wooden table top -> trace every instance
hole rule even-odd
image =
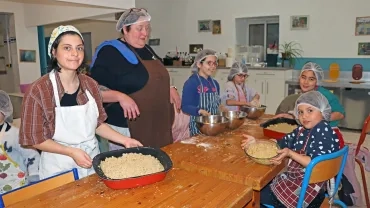
[[[241,148],[242,135],[245,134],[253,136],[257,139],[269,139],[265,137],[264,138],[262,128],[258,125],[272,117],[272,115],[264,115],[261,119],[255,120],[246,120],[245,124],[239,128],[231,132],[226,132],[217,136],[197,136],[181,142],[172,144],[162,148],[171,158],[175,167],[181,168],[189,171],[201,173],[201,174],[215,177],[220,179],[247,185],[252,186],[253,189],[259,191],[266,185],[284,168],[284,164],[277,166],[273,165],[269,166],[258,164],[249,159]]]
[[[20,202],[8,207],[13,208],[27,207],[28,208],[53,207],[57,208],[82,207],[90,208],[131,207],[129,208],[140,207],[155,207],[159,208],[163,207],[208,207],[212,208],[219,207],[225,208],[230,207],[242,207],[252,200],[252,187],[202,175],[193,172],[189,172],[177,168],[173,168],[163,181],[153,184],[132,189],[122,190],[113,190],[109,188],[100,180],[96,174],[65,185],[27,200]]]

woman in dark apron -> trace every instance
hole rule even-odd
[[[103,101],[111,103],[104,106],[108,115],[107,123],[114,129],[125,135],[135,138],[141,142],[144,146],[159,147],[165,146],[173,142],[173,139],[171,130],[174,117],[174,108],[172,104],[175,104],[178,110],[180,107],[180,99],[175,87],[170,87],[170,78],[167,70],[153,50],[150,46],[146,45],[150,32],[150,22],[151,18],[145,9],[132,8],[125,11],[120,18],[117,23],[116,29],[123,34],[122,38],[116,40],[106,41],[100,45],[95,53],[91,70],[91,76],[101,85],[111,89],[107,91],[102,91]],[[109,150],[119,149],[124,147],[113,143],[109,143]],[[108,150],[108,145],[99,145],[102,151]],[[104,142],[104,139],[100,138]]]
[[[282,174],[275,177],[271,183],[261,190],[261,204],[271,205],[277,208],[281,207],[296,208],[305,172],[305,167],[310,163],[312,159],[318,156],[335,152],[339,150],[339,139],[335,132],[330,126],[328,120],[330,119],[331,109],[327,99],[320,92],[312,91],[303,94],[297,99],[294,114],[298,118],[301,125],[292,132],[288,134],[283,138],[277,141],[282,150],[277,150],[280,155],[271,161],[275,164],[280,164],[286,157],[290,158],[287,168],[287,171]],[[321,182],[308,185],[304,201],[304,207],[320,207],[325,197],[323,187],[326,182]],[[248,143],[255,141],[249,138],[243,141],[242,148]]]

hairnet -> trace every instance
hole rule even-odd
[[[53,30],[51,35],[50,38],[48,46],[48,53],[49,57],[53,57],[51,55],[51,50],[52,46],[57,38],[63,33],[66,32],[74,32],[78,34],[81,38],[83,41],[83,37],[82,35],[78,29],[71,25],[65,25],[67,26],[61,25],[60,25]]]
[[[309,62],[307,63],[302,67],[301,74],[305,71],[309,70],[314,72],[313,73],[315,74],[317,81],[318,85],[324,78],[324,74],[323,70],[320,65],[317,64],[312,62]]]
[[[125,10],[117,22],[116,26],[116,30],[120,32],[124,26],[128,26],[133,24],[143,22],[152,20],[150,15],[145,9],[141,8],[132,8],[130,9]]]
[[[231,67],[228,77],[228,81],[232,81],[235,75],[240,74],[248,74],[248,69],[246,65],[240,62],[234,62],[232,66]]]
[[[323,117],[326,121],[330,121],[331,113],[331,107],[328,101],[324,95],[317,91],[310,91],[305,93],[304,93],[297,99],[295,108],[294,113],[295,113],[295,117],[298,118],[298,106],[302,104],[307,104],[317,109],[322,113]]]
[[[216,53],[217,53],[216,51],[209,49],[203,49],[202,51],[198,52],[196,56],[195,57],[194,62],[191,66],[192,72],[197,72],[197,63],[199,63],[203,61],[205,59],[210,56],[216,56],[214,57],[218,58]]]
[[[9,95],[4,91],[0,90],[0,111],[5,117],[5,121],[10,122],[12,122],[13,118],[12,116],[13,112],[13,108]]]

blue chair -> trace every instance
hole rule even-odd
[[[341,180],[347,158],[349,149],[349,147],[345,146],[340,150],[334,153],[322,155],[317,157],[312,160],[306,168],[301,189],[297,206],[299,208],[303,207],[304,198],[307,188],[309,184],[327,181],[336,176],[335,184],[334,186],[334,190],[332,190],[333,194],[337,193]],[[348,207],[341,201],[333,198],[333,204],[338,205],[344,208]],[[329,204],[330,198],[333,196],[326,195],[326,198],[323,203],[321,207]],[[264,204],[267,208],[274,208],[273,206]]]
[[[2,208],[30,198],[48,191],[79,179],[77,168],[73,168],[73,169],[45,179],[39,181],[10,191],[0,195],[0,207]]]

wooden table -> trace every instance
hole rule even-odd
[[[272,115],[267,115],[255,121],[247,120],[244,125],[236,130],[212,137],[208,136],[197,136],[181,142],[172,144],[162,148],[171,158],[175,167],[181,168],[192,172],[196,172],[208,176],[216,177],[216,178],[253,187],[253,202],[248,206],[253,207],[259,207],[259,191],[265,186],[284,168],[284,164],[277,166],[272,165],[268,166],[258,164],[249,159],[241,148],[242,135],[245,134],[253,136],[257,139],[269,139],[264,137],[262,129],[258,124],[269,119]]]
[[[174,167],[163,181],[150,185],[133,189],[123,190],[113,190],[105,186],[96,174],[66,185],[48,192],[10,206],[12,208],[36,208],[45,207],[49,208],[53,207],[57,208],[84,207],[89,208],[94,207],[94,208],[127,207],[131,208],[136,207],[141,207],[145,208],[150,207],[166,208],[189,207],[206,207],[213,208],[242,207],[252,199],[252,187],[244,185],[209,177],[199,174],[185,171]]]

